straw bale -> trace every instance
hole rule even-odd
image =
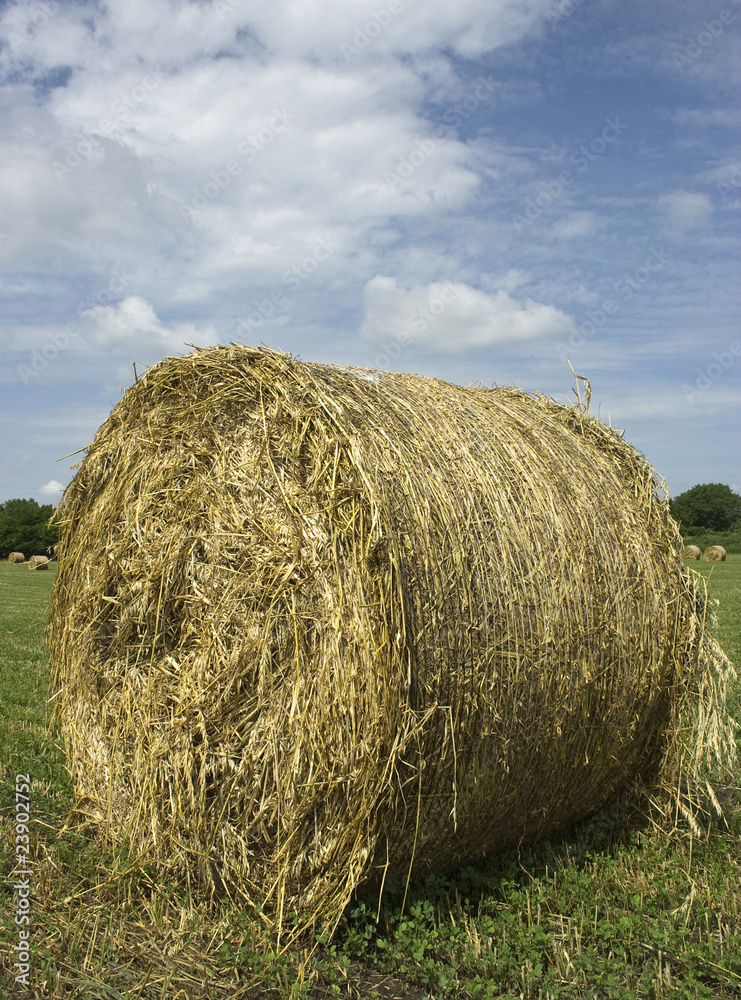
[[[49,565],[49,559],[44,555],[34,555],[29,558],[28,566],[29,570],[47,570]]]
[[[699,560],[702,555],[702,551],[698,546],[691,544],[683,548],[681,555],[683,560]]]
[[[708,747],[729,755],[734,740],[721,715],[727,660],[703,638],[704,598],[699,577],[682,566],[679,534],[651,468],[618,433],[582,411],[515,388],[463,387],[419,376],[301,362],[284,353],[232,345],[161,361],[127,391],[95,438],[57,512],[60,557],[49,630],[56,712],[84,811],[117,843],[205,894],[227,891],[281,926],[290,912],[331,928],[356,887],[455,867],[557,830],[595,811],[638,781],[653,788],[700,760]]]
[[[725,548],[719,545],[711,545],[705,549],[704,556],[704,560],[714,562],[724,561],[726,559],[727,555]]]
[[[8,562],[14,564],[21,563],[25,562],[25,555],[21,552],[11,552],[8,556]]]

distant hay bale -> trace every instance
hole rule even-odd
[[[456,867],[570,825],[642,781],[654,789],[697,767],[711,743],[719,755],[732,753],[733,737],[723,721],[725,670],[722,654],[703,634],[704,598],[700,578],[682,566],[678,531],[649,465],[617,432],[579,410],[514,388],[466,388],[419,376],[300,362],[279,352],[232,346],[164,360],[129,389],[98,433],[57,512],[60,557],[49,628],[55,709],[85,813],[144,862],[207,893],[226,891],[281,924],[291,912],[332,928],[356,887]]]
[[[8,556],[8,562],[11,563],[16,564],[25,562],[25,555],[21,552],[10,552]]]
[[[705,549],[704,556],[703,555],[705,561],[718,562],[726,560],[727,554],[725,548],[719,545],[711,545]]]
[[[683,560],[699,560],[702,554],[702,550],[698,546],[691,544],[683,548],[681,555]]]
[[[34,555],[29,559],[28,566],[29,570],[47,570],[49,565],[49,559],[43,555]]]

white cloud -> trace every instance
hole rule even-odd
[[[531,276],[528,272],[518,269],[511,268],[506,272],[494,274],[490,276],[484,276],[486,281],[487,286],[495,290],[503,289],[508,292],[511,292],[522,285],[527,283],[531,280]]]
[[[52,479],[46,484],[39,488],[39,493],[45,496],[56,498],[63,492],[65,488],[63,484],[56,480]]]
[[[155,59],[136,64],[125,36],[103,62],[101,49],[93,48],[66,86],[55,89],[40,106],[30,87],[22,91],[12,139],[0,139],[0,198],[8,207],[8,238],[0,244],[0,256],[16,265],[43,257],[65,270],[71,261],[83,271],[105,263],[129,270],[137,293],[156,303],[191,298],[195,288],[201,301],[222,285],[273,284],[303,256],[312,233],[344,232],[343,253],[369,243],[368,231],[390,218],[436,216],[466,204],[481,182],[468,145],[453,136],[434,136],[420,111],[426,88],[415,69],[392,58],[359,71],[343,62],[320,65],[295,59],[253,57],[206,59],[195,29],[181,63],[157,68]],[[157,262],[174,253],[179,266],[164,270]]]
[[[216,3],[184,3],[180,0],[160,0],[155,4],[142,0],[109,0],[103,12],[89,4],[64,5],[55,1],[44,5],[25,0],[8,6],[0,19],[0,29],[7,45],[6,59],[21,67],[31,58],[52,65],[104,64],[111,40],[133,65],[163,59],[182,61],[197,52],[228,55],[237,30],[254,52],[315,61],[319,59],[350,63],[401,55],[419,55],[444,47],[465,57],[476,56],[519,39],[535,26],[552,4],[552,0],[461,0],[453,6],[445,0],[430,0],[422,5],[407,2],[370,4],[367,0],[314,0],[310,3],[255,4],[232,0]],[[41,12],[42,6],[53,13],[45,18]],[[100,43],[101,36],[109,43],[103,48]]]
[[[202,346],[218,343],[215,329],[210,326],[200,329],[190,323],[177,324],[170,328],[164,327],[150,303],[138,296],[132,295],[124,299],[116,306],[96,306],[86,310],[81,315],[92,323],[83,333],[86,340],[94,346],[114,350],[124,347],[143,346],[165,350],[182,350],[188,343]]]
[[[704,417],[736,412],[741,408],[741,398],[736,387],[719,380],[699,390],[691,376],[685,381],[679,381],[674,385],[654,385],[649,394],[645,390],[630,388],[618,389],[611,393],[603,407],[612,413],[613,423],[617,420],[620,425],[631,420],[670,421],[695,421]]]
[[[48,3],[53,16],[37,16],[36,0],[22,0],[0,12],[0,67],[17,78],[9,139],[0,137],[0,198],[8,207],[8,239],[0,243],[0,257],[19,270],[42,259],[68,280],[95,293],[106,289],[112,269],[126,271],[128,306],[105,304],[84,312],[90,345],[128,345],[141,329],[153,346],[168,350],[188,339],[204,342],[197,332],[162,325],[155,313],[213,302],[221,329],[232,330],[247,305],[284,286],[284,277],[312,253],[318,237],[338,248],[318,273],[297,289],[298,300],[332,284],[356,290],[384,266],[390,248],[373,237],[382,228],[438,218],[467,206],[481,186],[489,155],[501,176],[520,166],[501,141],[487,152],[454,132],[434,134],[426,102],[431,96],[458,121],[473,106],[497,106],[504,86],[492,76],[468,79],[450,53],[481,54],[524,36],[550,6],[550,0],[464,0],[455,6],[436,0],[422,7],[404,2],[386,18],[387,0],[374,7],[365,0],[314,0],[309,4],[256,5],[227,0],[218,4],[110,0],[106,5]],[[39,95],[33,85],[62,65],[72,70],[66,82]],[[430,248],[421,247],[422,265],[413,280],[425,282],[434,271]],[[364,31],[370,40],[347,59],[340,45],[360,43]],[[37,19],[19,44],[17,26],[32,22]],[[478,285],[480,268],[460,277]],[[365,28],[374,17],[379,30]]]
[[[593,234],[597,228],[597,217],[595,213],[590,211],[573,211],[563,218],[556,221],[551,228],[551,235],[557,239],[571,239]]]
[[[513,341],[520,341],[572,333],[575,328],[572,319],[553,306],[535,302],[529,298],[519,302],[502,289],[494,293],[486,293],[461,282],[435,282],[406,289],[398,287],[394,278],[376,275],[364,288],[364,319],[361,334],[372,343],[395,341],[401,344],[414,343],[431,349],[456,352]]]
[[[697,228],[706,222],[712,213],[713,209],[711,199],[706,193],[677,190],[662,195],[659,200],[659,207],[665,215],[671,228],[682,231]]]
[[[729,209],[739,205],[738,151],[725,127],[732,122],[732,33],[730,28],[680,70],[672,57],[701,31],[706,12],[693,0],[681,14],[662,3],[620,13],[552,0],[400,0],[307,0],[261,5],[249,0],[78,0],[9,0],[0,6],[0,61],[4,114],[0,140],[2,364],[3,395],[22,388],[14,414],[23,412],[33,398],[17,375],[37,350],[50,360],[37,379],[49,387],[32,433],[24,421],[23,450],[31,432],[54,459],[89,441],[101,409],[132,376],[131,359],[149,361],[218,339],[270,343],[308,358],[358,362],[358,328],[376,344],[403,337],[417,348],[414,364],[442,377],[479,378],[484,361],[496,382],[507,378],[549,391],[550,371],[559,371],[555,347],[588,312],[615,298],[620,308],[577,355],[615,378],[625,369],[654,407],[656,379],[682,379],[668,350],[656,361],[662,330],[702,343],[707,329],[725,335],[738,314],[731,268],[738,245]],[[519,230],[511,217],[566,167],[574,167],[568,189]],[[626,136],[579,169],[571,159],[583,143],[597,143],[606,115],[627,124]],[[80,429],[57,420],[63,399],[90,399],[92,411]],[[594,89],[590,107],[557,100],[561,79]],[[687,409],[710,408],[721,427],[724,378]],[[669,263],[644,278],[648,253],[666,239]],[[71,320],[80,333],[52,358],[60,332]],[[661,421],[684,398],[672,388]],[[474,348],[502,344],[486,358]],[[441,362],[434,352],[462,352]],[[29,483],[46,478],[41,463]],[[655,129],[656,116],[672,129]]]
[[[684,108],[678,108],[671,117],[677,124],[694,126],[704,130],[713,127],[736,129],[738,125],[738,116],[735,109],[729,108],[705,109],[701,110]]]

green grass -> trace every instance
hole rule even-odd
[[[596,818],[532,849],[509,853],[449,878],[435,876],[412,888],[402,913],[402,887],[390,885],[378,918],[375,899],[360,899],[350,906],[332,943],[307,941],[285,955],[249,914],[227,900],[210,909],[177,886],[162,885],[132,859],[112,875],[110,855],[85,825],[63,825],[75,799],[55,735],[47,732],[48,665],[43,634],[48,597],[56,567],[42,573],[2,563],[0,569],[0,730],[3,818],[0,863],[5,881],[0,953],[0,992],[5,996],[71,998],[257,998],[324,997],[493,998],[511,1000],[673,998],[724,1000],[741,997],[741,809],[737,776],[717,773],[711,776],[726,810],[727,827],[713,821],[701,838],[682,826],[672,833],[652,826],[627,831],[605,818]],[[16,940],[12,880],[14,831],[8,817],[17,773],[31,772],[32,852],[34,869],[32,987],[15,989],[10,948]],[[718,601],[719,638],[734,662],[741,663],[741,555],[730,555],[724,564],[690,563],[708,578],[710,596]],[[738,683],[730,700],[736,717],[741,719]]]
[[[741,675],[741,554],[729,554],[726,560],[720,563],[709,563],[702,560],[686,563],[706,578],[709,598],[718,602],[716,609],[718,620],[718,635],[723,649]],[[729,693],[729,707],[735,719],[741,724],[741,683],[737,683]]]
[[[706,578],[709,597],[719,601],[719,638],[727,654],[735,664],[741,665],[741,557],[731,553],[723,563],[711,563],[701,560],[685,563],[693,569],[701,573]]]
[[[4,770],[0,804],[6,808],[10,801],[16,772],[32,769],[36,786],[48,816],[53,817],[66,810],[71,802],[69,785],[63,766],[63,756],[56,748],[47,731],[46,695],[48,679],[48,662],[44,639],[48,600],[56,574],[56,562],[52,563],[49,570],[29,572],[27,564],[11,565],[3,561],[0,565],[0,704],[2,711],[0,722],[0,759]]]

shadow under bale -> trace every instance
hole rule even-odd
[[[232,346],[164,360],[129,389],[100,430],[58,511],[59,565],[49,631],[56,707],[78,791],[103,831],[170,875],[183,877],[205,894],[225,891],[264,911],[279,926],[290,912],[331,929],[356,886],[458,866],[569,825],[618,797],[633,782],[666,787],[697,767],[707,753],[731,754],[734,741],[724,715],[726,660],[704,630],[705,601],[698,578],[683,567],[679,534],[649,465],[619,434],[583,412],[513,388],[462,387],[419,376],[305,363],[275,351]]]

